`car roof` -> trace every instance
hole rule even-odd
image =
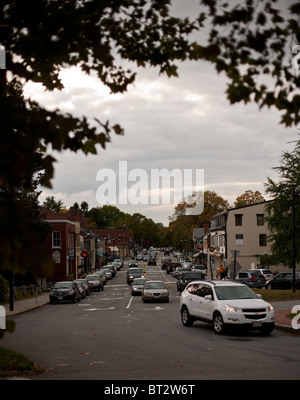
[[[192,282],[193,283],[199,283],[201,284],[206,283],[211,285],[212,286],[246,286],[243,283],[230,280],[216,280],[210,281],[197,280]]]

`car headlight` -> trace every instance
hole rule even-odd
[[[234,312],[239,313],[243,311],[240,308],[232,306],[233,305],[225,305],[225,308],[227,312]]]
[[[270,303],[267,308],[267,311],[274,311],[274,308]]]

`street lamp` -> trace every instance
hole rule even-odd
[[[296,225],[295,220],[296,220],[295,216],[296,212],[296,184],[294,183],[290,186],[292,186],[293,196],[292,208],[293,222],[293,244],[292,249],[293,247],[292,258],[293,278],[293,292],[295,292],[296,288],[296,279],[295,275],[296,265]]]
[[[74,244],[74,275],[76,281],[77,277],[77,259],[76,254],[77,256],[76,251],[76,241],[77,237],[81,234],[79,233],[73,232]]]
[[[96,235],[95,240],[95,269],[96,271],[98,266],[97,262],[98,256],[97,252],[98,244],[98,238]]]

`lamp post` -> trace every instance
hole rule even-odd
[[[97,255],[98,241],[98,237],[95,237],[95,269],[96,271],[98,266],[97,261]]]
[[[77,277],[77,260],[76,245],[76,241],[77,237],[81,234],[79,233],[73,232],[74,244],[74,276],[76,281]]]
[[[296,288],[296,280],[295,276],[296,266],[296,225],[295,220],[296,220],[295,216],[296,210],[296,184],[292,184],[293,198],[292,206],[293,224],[293,244],[292,248],[293,248],[292,254],[292,258],[293,278],[293,292],[295,292]]]

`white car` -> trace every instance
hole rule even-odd
[[[249,330],[254,329],[258,330],[263,334],[270,334],[274,328],[275,320],[275,314],[272,305],[263,300],[257,295],[246,285],[232,281],[221,280],[219,281],[194,281],[187,286],[182,293],[180,299],[180,304],[181,320],[184,326],[192,326],[193,322],[197,320],[203,321],[212,324],[215,333],[219,334],[223,333],[229,328],[245,328]]]

